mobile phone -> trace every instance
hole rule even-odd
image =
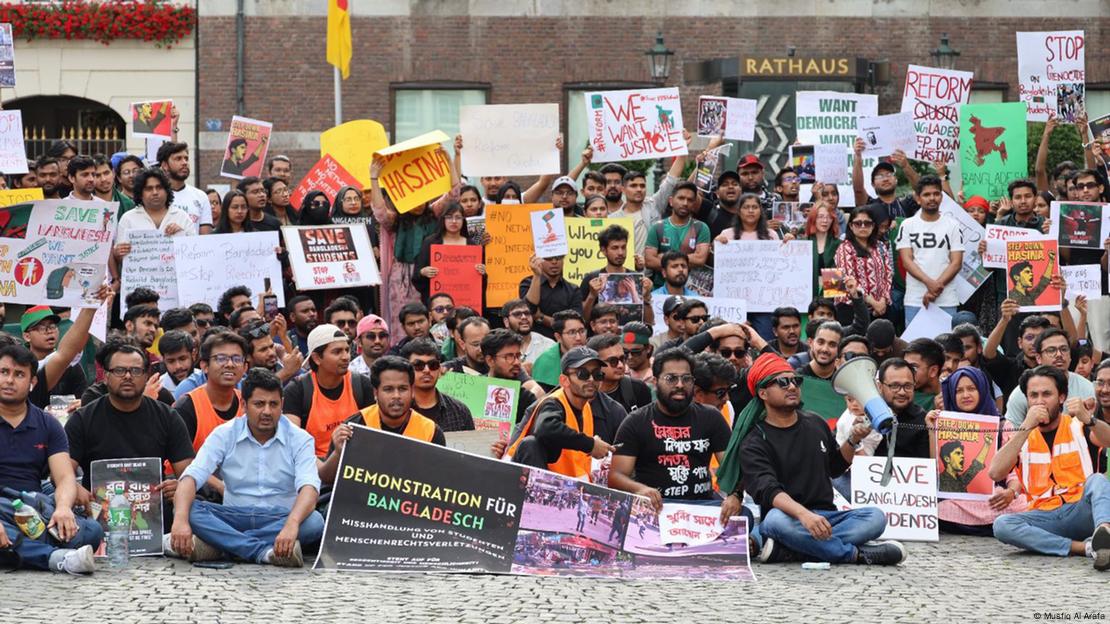
[[[278,303],[278,298],[272,294],[262,296],[262,304],[264,317],[267,322],[271,321],[276,317],[279,312]]]
[[[194,562],[193,565],[195,567],[208,569],[225,570],[233,567],[233,563],[225,561],[204,561],[202,562]]]

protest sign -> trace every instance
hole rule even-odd
[[[1003,269],[1007,268],[1006,257],[1006,243],[1009,241],[1038,239],[1043,237],[1040,231],[1034,229],[988,224],[985,228],[986,248],[982,258],[984,268],[998,268]]]
[[[470,105],[461,106],[459,112],[459,128],[464,142],[461,155],[462,173],[469,177],[543,175],[561,171],[560,156],[556,143],[559,131],[559,104],[542,104]]]
[[[993,494],[994,484],[990,479],[988,470],[998,448],[998,435],[999,417],[993,416],[941,411],[936,422],[937,474],[938,498],[987,501]]]
[[[721,169],[722,159],[730,154],[733,143],[726,143],[723,145],[703,152],[704,156],[696,169],[695,183],[700,191],[707,193],[711,192],[715,186]]]
[[[593,163],[618,161],[655,159],[688,154],[683,134],[683,122],[680,96],[678,88],[662,88],[596,92],[588,92],[584,94],[590,145],[594,149]]]
[[[493,308],[499,308],[508,301],[519,297],[519,285],[522,279],[532,274],[529,262],[534,252],[531,236],[530,212],[550,208],[541,204],[507,205],[490,204],[486,206],[486,231],[491,239],[486,248],[486,306]]]
[[[10,23],[2,23],[0,26],[0,87],[12,88],[16,86],[14,42],[12,34],[12,27]]]
[[[815,154],[815,145],[791,145],[789,149],[790,167],[794,169],[800,183],[805,184],[812,184],[815,180],[816,171]]]
[[[316,190],[324,192],[330,202],[334,203],[339,191],[344,187],[350,186],[361,189],[361,184],[357,178],[349,172],[334,158],[329,154],[324,154],[309,171],[292,192],[290,198],[290,204],[296,210],[302,209],[303,200],[309,191]]]
[[[343,449],[320,550],[314,568],[354,571],[487,572],[491,573],[629,578],[701,578],[753,580],[747,548],[747,528],[743,520],[729,523],[712,543],[675,548],[662,544],[658,517],[648,499],[575,480],[555,473],[467,453],[356,425],[352,436]]]
[[[687,297],[686,299],[696,299],[706,305],[709,317],[717,317],[732,323],[744,323],[747,319],[747,304],[745,300],[723,297]],[[652,299],[651,303],[654,315],[654,326],[657,331],[666,331],[667,328],[662,308],[664,303],[668,297],[656,295]]]
[[[916,140],[912,113],[905,112],[871,117],[860,117],[859,122],[859,137],[864,139],[863,155],[876,157],[891,155],[900,150],[908,154],[915,150]]]
[[[282,226],[282,233],[298,290],[313,290],[380,285],[381,279],[365,226],[357,223],[316,226]]]
[[[1085,82],[1085,39],[1083,31],[1056,31],[1052,32],[1016,32],[1019,82],[1019,101],[1028,104],[1028,121],[1047,121],[1050,115],[1058,115],[1066,121],[1074,121],[1074,114],[1083,109],[1082,88]],[[1066,108],[1069,104],[1074,108],[1070,111]],[[1061,110],[1061,100],[1064,106]]]
[[[568,251],[567,231],[564,214],[562,209],[547,208],[547,209],[530,212],[532,238],[535,255],[541,258],[567,255]]]
[[[379,178],[380,187],[388,196],[399,213],[405,213],[448,192],[451,186],[450,177],[451,165],[442,149],[440,143],[449,139],[443,132],[437,130],[377,151],[386,161]]]
[[[1083,202],[1063,202],[1053,201],[1050,205],[1050,220],[1058,231],[1058,240],[1060,247],[1092,249],[1101,250],[1105,239],[1110,233],[1104,232],[1102,226],[1103,214],[1110,204]]]
[[[161,145],[169,141],[169,139],[162,137],[152,137],[154,136],[144,138],[144,158],[146,162],[154,163],[157,162],[157,152]]]
[[[846,93],[829,91],[798,91],[796,95],[796,140],[802,144],[825,145],[839,144],[847,147],[850,166],[854,160],[853,147],[858,134],[858,118],[863,117],[873,117],[878,115],[878,95]],[[870,170],[878,162],[874,157],[862,156],[865,191],[872,196],[876,194],[870,182]],[[855,206],[854,190],[849,182],[838,186],[841,207]]]
[[[469,236],[468,240],[469,244],[483,244],[483,240],[485,232],[485,214],[476,216],[466,217],[467,232]]]
[[[849,148],[840,144],[821,145],[813,145],[814,153],[815,182],[827,184],[843,185],[851,183],[851,176],[849,166]]]
[[[913,152],[906,153],[916,160],[950,163],[955,160],[960,146],[959,125],[959,107],[969,102],[973,76],[972,72],[911,65],[907,69],[901,111],[912,115],[916,139]]]
[[[983,283],[990,274],[984,266],[982,257],[979,252],[979,243],[985,238],[985,229],[962,207],[946,194],[942,194],[941,212],[956,220],[960,226],[964,243],[964,254],[961,269],[955,280],[956,289],[961,303],[965,303]]]
[[[158,305],[160,309],[166,310],[179,307],[176,266],[174,255],[174,237],[167,236],[157,230],[133,230],[127,234],[132,249],[124,258],[121,270],[121,284],[122,292],[129,293],[140,287],[150,288],[159,295]],[[121,299],[120,304],[120,320],[127,312],[127,303]]]
[[[726,140],[749,141],[754,140],[754,134],[758,100],[710,96],[700,96],[697,135],[704,137],[722,136]]]
[[[893,458],[892,477],[886,488],[881,485],[883,470],[887,458],[857,455],[853,461],[851,471],[852,507],[873,506],[880,508],[887,517],[887,528],[880,538],[913,541],[937,541],[939,524],[937,505],[937,473],[934,459],[926,459],[897,457]]]
[[[28,168],[21,114],[21,110],[0,110],[0,172],[7,174],[19,174],[28,172]]]
[[[627,248],[631,250],[635,249],[633,217],[627,217],[596,219],[581,217],[566,218],[568,250],[564,263],[563,277],[572,284],[578,285],[586,273],[604,268],[608,263],[598,244],[597,239],[601,231],[612,225],[620,225],[629,235]],[[634,254],[628,253],[623,267],[631,271],[635,271],[635,261]]]
[[[93,498],[91,506],[95,512],[95,517],[107,537],[109,505],[113,496],[121,494],[131,505],[131,529],[128,539],[128,552],[132,556],[162,555],[163,513],[161,493],[153,488],[161,483],[162,460],[157,457],[98,460],[90,462],[90,482]],[[98,555],[105,555],[103,542]]]
[[[521,384],[516,380],[508,380],[479,375],[451,372],[445,372],[436,383],[436,390],[465,404],[470,412],[477,430],[496,430],[504,437],[508,436],[516,416]]]
[[[1062,295],[1061,290],[1051,284],[1051,279],[1057,270],[1058,242],[1043,237],[1038,240],[1011,241],[1007,243],[1007,297],[1018,302],[1020,312],[1057,311],[1061,309]]]
[[[0,207],[5,207],[17,204],[30,202],[44,199],[43,191],[41,187],[34,187],[30,188],[10,189],[0,190]]]
[[[773,204],[772,209],[772,220],[778,221],[789,229],[798,228],[804,226],[807,216],[808,211],[812,208],[813,204],[808,202],[784,202],[778,201]]]
[[[116,226],[117,203],[65,200],[46,200],[14,205],[5,209],[6,222],[0,224],[0,302],[82,308],[97,308],[102,303],[96,295],[104,281]]]
[[[960,106],[960,135],[962,139],[960,148],[964,196],[980,195],[991,199],[1006,195],[1008,183],[1014,179],[1026,177],[1028,173],[1027,150],[1027,129],[1024,103],[1020,103],[971,104]]]
[[[1104,145],[1110,144],[1110,113],[1094,119],[1088,121],[1088,126],[1091,132],[1092,140]]]
[[[274,249],[280,244],[278,232],[271,231],[197,236],[173,236],[179,302],[202,302],[216,307],[223,292],[234,286],[245,285],[254,293],[265,293],[265,279],[269,278],[272,285],[282,285],[282,270]],[[284,288],[273,288],[281,307],[285,305]],[[286,243],[289,248],[293,243],[287,235]]]
[[[1102,274],[1100,265],[1061,265],[1059,268],[1067,286],[1067,291],[1073,298],[1080,295],[1086,296],[1088,300],[1095,300],[1102,296]]]
[[[696,546],[711,543],[725,530],[719,519],[720,509],[714,506],[676,503],[665,503],[659,515],[659,526],[662,544],[684,544],[690,546]]]
[[[469,307],[476,311],[482,310],[482,283],[483,277],[478,271],[476,266],[483,263],[483,247],[475,245],[439,245],[431,245],[430,254],[431,266],[437,270],[437,274],[429,280],[429,293],[444,292],[452,296],[455,307]]]
[[[374,153],[388,146],[389,141],[384,127],[377,121],[363,119],[346,122],[320,133],[320,156],[330,155],[336,162],[359,181],[359,187],[365,190],[371,187],[369,169]]]
[[[238,116],[233,116],[230,126],[220,172],[221,176],[237,179],[253,176],[261,177],[268,148],[269,138],[272,131],[272,123]]]
[[[610,273],[604,275],[605,282],[598,294],[598,302],[617,306],[621,310],[618,319],[621,325],[630,321],[641,321],[643,317],[643,275],[639,273]]]
[[[130,105],[131,117],[132,135],[139,138],[156,137],[171,138],[173,121],[172,116],[173,100],[135,102]]]
[[[771,312],[780,306],[792,306],[802,310],[807,309],[812,298],[813,280],[813,244],[809,241],[792,241],[784,243],[776,241],[741,240],[715,244],[715,267],[713,287],[713,296],[745,300],[749,312]]]
[[[843,269],[837,268],[822,268],[820,279],[822,297],[831,298],[847,296],[844,273]]]
[[[951,330],[953,317],[935,303],[921,308],[907,326],[900,337],[907,342],[919,338],[927,338],[932,339]]]

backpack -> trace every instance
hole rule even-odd
[[[296,383],[301,384],[302,392],[302,397],[301,406],[303,410],[304,418],[304,422],[308,419],[311,409],[314,392],[313,376],[310,374],[304,374]],[[374,403],[371,396],[368,404],[361,383],[356,382],[357,373],[352,373],[351,378],[352,391],[356,404],[360,407]]]

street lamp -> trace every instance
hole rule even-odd
[[[650,77],[657,86],[663,86],[669,77],[671,60],[675,52],[665,47],[662,31],[657,31],[655,43],[644,55],[648,57]],[[664,164],[662,159],[657,159],[653,172],[654,180],[654,186],[657,190],[662,182],[664,171]]]
[[[949,38],[947,33],[942,33],[940,40],[940,46],[929,53],[933,59],[934,65],[939,68],[951,70],[955,68],[955,59],[961,55],[961,52],[951,47],[949,43]]]

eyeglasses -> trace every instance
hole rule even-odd
[[[850,225],[853,227],[861,227],[859,228],[868,227],[873,227],[875,222],[868,220],[865,221],[861,220],[851,221]]]
[[[438,371],[441,366],[440,362],[436,360],[416,360],[411,362],[412,367],[416,372],[420,372],[426,369],[433,372]]]
[[[433,307],[433,312],[440,314],[449,314],[453,312],[455,308],[451,305],[442,305]]]
[[[641,348],[631,349],[626,347],[625,352],[626,356],[631,357],[639,357],[645,353],[645,349]]]
[[[195,318],[194,321],[195,325],[199,328],[206,328],[212,325],[213,321],[206,319]]]
[[[268,336],[272,327],[267,323],[262,324],[247,330],[246,333],[247,337],[252,340],[259,339]]]
[[[875,179],[893,178],[897,176],[893,172],[885,171],[883,172],[877,173],[872,177]]]
[[[586,334],[586,328],[579,328],[577,329],[568,329],[559,333],[571,336],[577,336]]]
[[[214,363],[218,366],[226,366],[230,364],[237,366],[242,366],[245,362],[244,356],[238,355],[216,354],[209,357],[210,363]]]
[[[685,374],[687,375],[680,375],[670,373],[659,376],[659,380],[668,385],[679,386],[691,385],[694,381],[693,375]]]
[[[53,323],[40,323],[29,329],[33,332],[52,333],[58,331],[58,325]]]
[[[786,389],[793,385],[794,386],[800,388],[803,383],[804,379],[801,375],[795,375],[794,376],[778,377],[773,378],[760,385],[765,388],[775,385],[782,389]]]
[[[687,315],[684,320],[699,325],[704,322],[709,318],[708,315]]]
[[[911,383],[893,384],[882,382],[884,386],[896,392],[912,392],[914,389],[914,384]]]
[[[627,354],[622,356],[615,356],[607,358],[603,360],[607,366],[611,368],[615,368],[626,363],[627,363],[628,358]]]
[[[603,381],[605,377],[604,373],[600,368],[592,370],[580,368],[573,372],[574,377],[580,381],[587,381],[591,379],[595,381]]]
[[[869,355],[868,353],[854,352],[846,352],[842,354],[843,361],[848,361],[857,357],[864,357]]]
[[[1026,342],[1034,342],[1039,335],[1040,334],[1023,334],[1022,339]]]
[[[355,327],[358,323],[353,319],[341,319],[333,321],[333,324],[340,328],[347,327]]]
[[[576,196],[577,192],[573,190],[569,189],[557,189],[552,191],[552,195],[567,196]]]
[[[1074,188],[1078,190],[1092,190],[1097,188],[1102,185],[1096,182],[1088,182],[1084,183],[1075,183]]]
[[[1059,354],[1063,354],[1069,351],[1069,348],[1066,346],[1059,346],[1055,347],[1045,347],[1039,352],[1043,355],[1050,356],[1054,356]]]
[[[717,350],[718,355],[726,359],[729,359],[734,357],[738,359],[743,358],[746,354],[747,349],[741,348],[736,348],[722,347]]]
[[[781,180],[782,183],[794,183],[799,182],[800,178],[796,176],[784,176]]]
[[[312,201],[310,205],[314,208],[324,208],[328,207],[328,203],[325,201]]]
[[[532,312],[529,310],[517,310],[510,313],[509,316],[513,318],[517,318],[518,319],[532,316]]]
[[[362,336],[372,341],[383,341],[388,340],[390,336],[388,332],[366,332]]]
[[[142,376],[146,371],[146,369],[141,367],[115,367],[107,370],[107,373],[118,378],[122,378],[129,376],[136,378]]]

